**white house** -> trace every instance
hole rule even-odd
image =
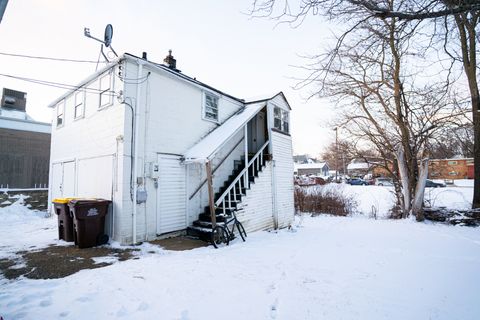
[[[328,176],[329,174],[329,169],[330,171],[328,164],[325,162],[313,162],[311,163],[294,163],[294,174],[301,175],[309,175]]]
[[[123,244],[135,243],[187,230],[208,231],[210,219],[225,210],[234,210],[247,231],[286,227],[293,221],[293,162],[289,120],[290,106],[282,93],[260,100],[246,102],[211,87],[181,73],[176,67],[176,61],[170,53],[165,60],[165,65],[152,62],[126,53],[79,84],[77,88],[56,99],[50,106],[53,110],[53,117],[50,172],[50,200],[57,197],[99,197],[112,200],[113,204],[107,223],[110,237]]]

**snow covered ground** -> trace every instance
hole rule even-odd
[[[395,197],[393,187],[377,186],[353,186],[346,184],[328,184],[320,188],[334,188],[348,196],[353,196],[358,204],[357,211],[362,214],[369,216],[373,211],[377,211],[377,217],[386,217],[390,209],[395,203]],[[473,180],[461,180],[462,187],[452,186],[441,188],[426,188],[425,195],[425,201],[432,206],[440,207],[445,206],[452,209],[467,209],[471,208],[471,204],[473,197],[473,184],[468,183]]]
[[[209,319],[474,319],[480,319],[480,305],[477,300],[480,286],[480,229],[446,225],[393,220],[375,220],[356,217],[347,218],[323,217],[312,218],[305,216],[297,220],[293,231],[250,233],[246,243],[235,241],[231,246],[216,250],[210,247],[180,252],[160,250],[153,254],[145,252],[139,259],[120,262],[100,269],[84,270],[65,278],[50,280],[19,279],[10,281],[0,277],[0,314],[5,320],[18,319]],[[42,218],[27,209],[0,209],[0,253],[9,255],[16,249],[62,242],[56,240],[55,218]],[[370,198],[383,205],[389,188],[354,186],[345,192],[356,192],[365,208]],[[28,235],[17,235],[29,230]]]

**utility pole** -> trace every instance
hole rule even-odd
[[[335,130],[336,140],[336,144],[335,161],[335,181],[337,184],[338,180],[338,127],[335,127],[334,132]]]

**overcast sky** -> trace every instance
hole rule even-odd
[[[139,56],[145,51],[150,61],[161,62],[171,48],[177,61],[177,67],[184,73],[234,96],[244,98],[267,95],[283,90],[292,106],[292,134],[295,154],[308,153],[315,157],[334,137],[333,132],[328,126],[333,112],[327,101],[314,98],[305,103],[305,98],[313,88],[298,91],[291,88],[297,83],[291,78],[302,75],[293,66],[307,63],[299,56],[318,53],[332,35],[332,31],[316,17],[309,17],[299,28],[292,28],[286,24],[280,24],[268,19],[252,19],[247,13],[251,7],[251,0],[195,0],[187,1],[121,0],[109,1],[87,0],[78,1],[68,0],[10,0],[0,27],[0,53],[10,53],[97,61],[101,44],[83,36],[84,27],[89,27],[92,35],[102,38],[107,23],[112,24],[114,29],[112,46],[118,53],[127,52]],[[4,56],[0,54],[0,73],[67,84],[76,84],[95,71],[95,64],[87,63],[57,62]],[[52,117],[47,105],[62,94],[64,90],[0,76],[0,86],[27,92],[27,112],[37,120],[49,122]]]

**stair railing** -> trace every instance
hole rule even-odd
[[[249,160],[247,165],[238,175],[233,181],[230,185],[222,194],[215,203],[215,208],[219,208],[221,204],[223,209],[223,214],[225,215],[227,209],[231,210],[232,208],[232,200],[237,202],[237,188],[241,193],[242,187],[246,189],[248,188],[248,177],[249,169],[252,168],[252,172],[256,170],[259,171],[263,163],[263,152],[270,142],[267,140],[257,153]],[[228,209],[226,203],[228,199]],[[231,192],[233,189],[233,197]]]

